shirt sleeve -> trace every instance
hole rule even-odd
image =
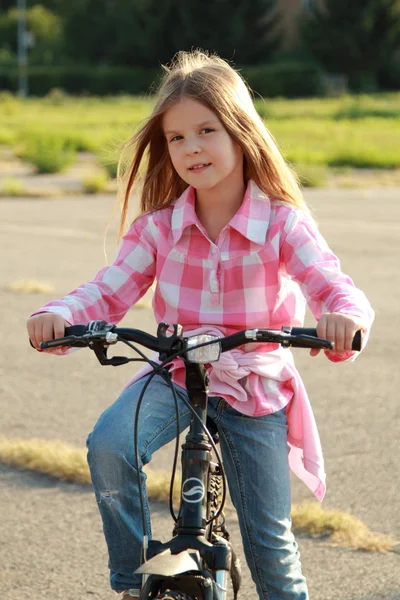
[[[103,320],[109,323],[116,324],[123,318],[126,313],[146,292],[153,282],[155,277],[156,244],[149,223],[151,217],[145,216],[135,221],[120,243],[114,262],[100,270],[93,280],[80,286],[61,299],[50,302],[34,313],[51,312],[59,314],[72,325],[77,324],[85,324],[92,320]]]
[[[332,251],[319,231],[315,222],[312,217],[300,211],[293,210],[289,215],[284,227],[284,232],[281,245],[281,257],[282,265],[288,275],[298,282],[305,297],[308,305],[313,314],[318,322],[324,312],[335,312],[360,318],[367,324],[368,328],[364,335],[364,347],[369,335],[369,330],[374,318],[374,312],[364,293],[356,287],[351,279],[341,271],[340,261]],[[328,358],[335,362],[347,360],[356,356],[355,352],[350,352],[340,355],[332,351],[325,351]]]

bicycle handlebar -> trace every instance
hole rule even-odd
[[[120,339],[136,343],[156,352],[163,352],[171,355],[185,351],[186,347],[185,342],[188,338],[182,336],[182,327],[174,325],[174,334],[166,336],[168,325],[160,323],[163,335],[156,337],[142,330],[127,328],[119,328],[101,321],[94,321],[86,325],[76,325],[65,328],[65,337],[56,339],[41,343],[41,349],[47,349],[62,346],[80,347],[93,346],[96,342],[101,343],[105,346],[115,343]],[[264,343],[278,343],[285,347],[291,347],[333,349],[333,343],[329,341],[318,338],[316,328],[283,327],[282,330],[257,329],[241,331],[218,339],[222,352],[230,350],[242,345],[253,342]],[[360,352],[362,340],[361,331],[357,331],[353,339],[352,350]]]

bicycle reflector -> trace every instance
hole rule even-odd
[[[199,364],[207,364],[213,362],[218,361],[221,351],[221,347],[218,336],[207,334],[198,335],[189,337],[186,339],[188,351],[186,353],[187,359],[191,362]],[[197,348],[191,350],[189,349],[200,344],[208,343],[211,342],[216,342]]]

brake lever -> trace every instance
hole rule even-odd
[[[118,341],[118,335],[112,332],[113,325],[97,330],[90,330],[82,336],[78,336],[72,335],[43,342],[39,345],[42,350],[59,347],[69,346],[70,347],[88,347],[93,350],[97,358],[101,365],[105,365],[118,366],[130,362],[129,358],[120,356],[116,356],[109,358],[107,356],[108,347]]]
[[[116,326],[104,324],[107,325],[97,330],[93,329],[83,336],[82,339],[86,338],[86,346],[93,350],[97,358],[101,365],[118,366],[130,362],[129,358],[120,356],[116,356],[109,358],[107,356],[107,352],[110,345],[118,343],[118,335],[111,330]],[[101,324],[105,322],[97,322]]]
[[[316,338],[312,336],[305,335],[297,335],[293,336],[287,333],[287,337],[285,334],[285,339],[281,342],[282,346],[286,347],[290,346],[293,347],[304,347],[300,342],[307,342],[307,347],[320,349],[333,350],[334,348],[334,342],[320,338]]]
[[[268,331],[268,333],[258,332],[257,336],[257,340],[272,343],[277,343],[284,347],[304,347],[302,343],[307,342],[307,346],[305,347],[312,348],[333,350],[334,346],[333,342],[312,336],[309,336],[305,334],[301,335],[293,335],[289,332],[281,331],[273,332],[275,331]]]
[[[89,344],[90,349],[92,349],[101,365],[118,366],[130,362],[130,358],[120,356],[116,356],[109,358],[107,356],[108,345],[106,345],[100,341],[94,341]]]

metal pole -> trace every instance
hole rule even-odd
[[[19,95],[23,97],[27,97],[28,93],[27,66],[27,42],[26,19],[26,0],[17,0],[18,14],[18,60],[19,82]]]

